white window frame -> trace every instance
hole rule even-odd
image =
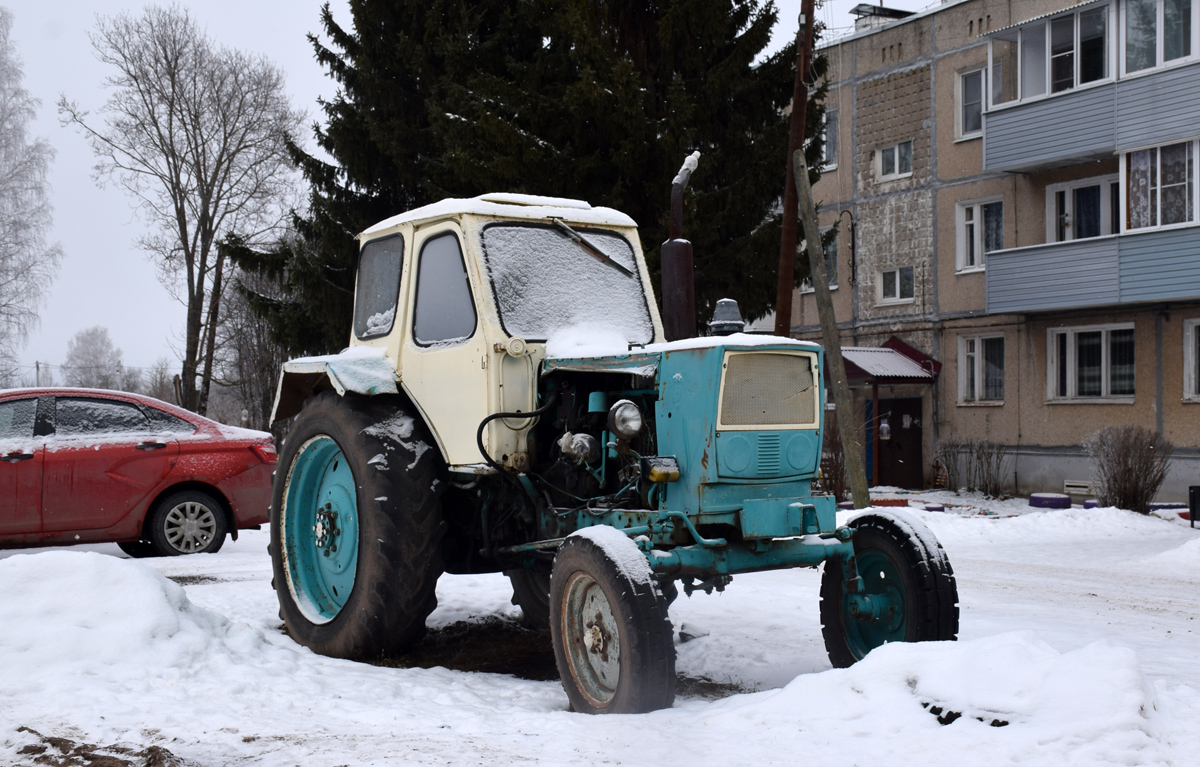
[[[959,140],[967,140],[981,138],[983,134],[983,114],[987,108],[988,92],[987,79],[987,67],[984,66],[961,72],[955,79],[955,102],[958,107],[955,111],[956,127],[956,134]],[[980,77],[980,127],[977,131],[967,132],[964,125],[964,110],[966,105],[964,99],[965,90],[963,83],[965,78],[978,73]]]
[[[835,264],[835,268],[839,266],[836,262],[840,255],[840,231],[834,237],[832,245],[834,249],[832,254]],[[802,281],[800,287],[800,292],[805,294],[816,292],[809,277]],[[839,267],[834,274],[835,280],[828,284],[828,288],[831,292],[837,289],[841,271]],[[822,241],[829,231],[836,228],[836,225],[822,229]],[[826,269],[829,269],[829,254],[825,252],[824,246],[821,247],[826,256]],[[806,251],[807,243],[802,241],[801,247]]]
[[[1073,235],[1058,240],[1056,195],[1060,192],[1064,193],[1068,216],[1074,219],[1074,190],[1091,186],[1101,186],[1101,233],[1099,237],[1111,236],[1117,233],[1112,231],[1112,205],[1113,183],[1118,185],[1116,192],[1118,196],[1117,208],[1119,214],[1123,211],[1120,201],[1120,180],[1123,174],[1110,174],[1072,181],[1047,186],[1045,195],[1046,211],[1046,243],[1067,242],[1077,239]],[[1118,229],[1125,216],[1119,215]]]
[[[837,142],[838,138],[837,109],[827,109],[822,118],[821,128],[822,134],[822,170],[832,170],[837,168],[838,164],[837,156],[838,150]],[[834,117],[833,134],[829,130],[829,117],[831,113]],[[831,134],[834,138],[833,152],[829,152],[829,138]]]
[[[1106,76],[1086,83],[1080,83],[1080,63],[1079,14],[1098,10],[1100,6],[1083,8],[1021,25],[1017,30],[1016,74],[1017,94],[1012,100],[996,103],[993,99],[992,87],[987,87],[985,94],[986,109],[1006,108],[1017,104],[1049,98],[1112,82],[1117,79],[1117,68],[1124,74],[1124,57],[1123,12],[1118,13],[1116,1],[1106,4]],[[1051,22],[1070,15],[1076,15],[1074,52],[1075,62],[1075,78],[1073,87],[1052,93],[1051,72]],[[1023,92],[1023,60],[1022,49],[1025,29],[1036,25],[1044,26],[1045,34],[1045,90],[1040,94],[1026,97]],[[988,59],[986,80],[990,83],[994,62],[994,41],[997,35],[991,35],[988,42]]]
[[[1002,234],[1004,208],[1002,195],[963,201],[956,204],[956,273],[962,274],[985,271],[987,252],[984,247],[983,205],[1001,202]],[[969,237],[973,240],[976,263],[972,264],[967,263]],[[971,211],[972,226],[968,229],[967,211]]]
[[[914,151],[914,142],[911,139],[880,147],[876,153],[876,165],[877,181],[882,182],[905,178],[912,176],[912,165],[915,160]],[[900,154],[899,147],[905,144],[909,144],[910,167],[908,171],[900,172]],[[894,151],[895,171],[885,175],[883,168],[883,161],[884,153],[889,150]]]
[[[1200,349],[1196,348],[1200,340],[1200,317],[1183,321],[1183,362],[1184,366],[1183,385],[1184,386],[1182,400],[1186,402],[1200,402],[1200,373],[1198,373],[1197,366],[1200,362]]]
[[[903,265],[880,268],[877,273],[876,303],[881,306],[888,305],[901,305],[915,302],[916,292],[916,271],[914,266]],[[909,297],[900,297],[900,272],[906,269],[911,270],[913,275],[913,295]],[[896,273],[896,297],[888,297],[884,296],[884,275],[892,272]]]
[[[1133,404],[1136,394],[1136,354],[1137,342],[1135,325],[1131,322],[1048,328],[1046,339],[1047,370],[1046,394],[1048,403],[1098,403]],[[1118,330],[1135,330],[1134,346],[1135,352],[1135,363],[1134,394],[1110,395],[1110,380],[1109,340],[1111,332]],[[1075,393],[1077,386],[1077,362],[1075,358],[1076,344],[1073,339],[1078,333],[1101,332],[1101,394],[1097,396],[1081,396]],[[1058,335],[1068,335],[1067,352],[1067,395],[1059,395],[1057,390],[1058,376]]]
[[[1121,213],[1121,234],[1136,233],[1191,227],[1200,225],[1200,140],[1189,140],[1153,146],[1127,152],[1122,152],[1119,157],[1119,175],[1121,199],[1119,208]],[[1129,174],[1129,156],[1135,152],[1157,149],[1156,158],[1157,165],[1156,176],[1158,180],[1156,209],[1160,222],[1162,213],[1161,196],[1162,192],[1161,149],[1180,144],[1190,144],[1193,170],[1191,185],[1192,207],[1190,220],[1171,224],[1163,224],[1157,223],[1149,226],[1129,228],[1128,192]]]
[[[1002,405],[1004,401],[1004,393],[999,399],[987,399],[979,394],[983,390],[986,370],[983,349],[983,341],[999,339],[1003,342],[1005,338],[1004,333],[987,333],[989,334],[966,335],[958,336],[958,404],[970,406],[980,405],[991,406]],[[973,398],[968,390],[970,381],[969,376],[973,371],[976,391]],[[1002,359],[1001,386],[1005,388],[1005,365],[1007,349],[1005,347],[1005,355]],[[969,364],[967,361],[969,356],[973,356]],[[973,345],[973,350],[968,350]]]
[[[1127,52],[1126,37],[1126,29],[1128,6],[1126,2],[1121,2],[1118,21],[1120,42],[1118,49],[1121,77],[1136,77],[1163,69],[1193,62],[1200,58],[1200,2],[1192,0],[1190,37],[1191,41],[1191,51],[1189,55],[1168,61],[1164,60],[1165,50],[1164,39],[1165,27],[1164,23],[1165,7],[1163,0],[1156,0],[1156,49],[1155,63],[1149,67],[1131,72],[1127,71],[1126,56]]]

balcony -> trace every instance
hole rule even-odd
[[[1110,157],[1120,152],[1194,138],[1200,121],[1200,62],[1159,69],[1119,80],[1081,88],[1055,95],[990,110],[983,115],[984,170],[1025,173]]]
[[[1043,312],[1136,303],[1200,298],[1200,227],[1190,227],[1071,241],[996,251],[988,254],[986,278],[986,310],[987,314]]]

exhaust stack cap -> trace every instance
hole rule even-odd
[[[743,332],[745,325],[737,301],[729,298],[725,298],[718,300],[712,319],[708,324],[710,334],[714,336],[725,336]]]

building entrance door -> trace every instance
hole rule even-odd
[[[879,441],[879,484],[907,489],[922,489],[924,484],[922,452],[923,436],[921,398],[897,398],[879,400],[880,422],[885,418],[890,428],[890,439]]]

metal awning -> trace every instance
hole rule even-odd
[[[871,382],[887,384],[916,383],[932,383],[935,376],[934,372],[904,354],[891,348],[873,347],[842,347],[842,353],[846,366],[847,375],[853,384]]]

